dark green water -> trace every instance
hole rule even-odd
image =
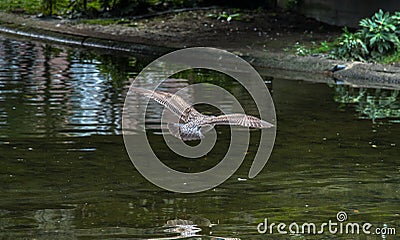
[[[121,133],[121,118],[123,101],[130,78],[134,77],[149,61],[145,56],[117,57],[119,53],[101,54],[0,37],[0,239],[138,239],[163,238],[220,239],[229,238],[252,239],[395,239],[399,236],[331,234],[327,231],[320,235],[305,234],[283,235],[278,233],[261,235],[257,231],[257,225],[267,218],[269,222],[298,223],[312,222],[318,225],[335,219],[338,211],[345,211],[348,216],[347,222],[370,223],[377,227],[387,226],[400,231],[400,128],[398,124],[400,113],[400,102],[396,91],[354,88],[280,79],[273,79],[269,85],[275,104],[278,122],[275,147],[266,167],[256,178],[244,181],[257,147],[257,131],[252,131],[251,145],[244,164],[229,180],[212,190],[195,194],[181,194],[165,191],[151,184],[136,171],[125,150]],[[171,157],[155,124],[159,116],[155,114],[149,121],[149,139],[167,165],[182,171],[196,171],[206,169],[216,164],[224,154],[223,149],[229,142],[228,128],[218,128],[220,149],[209,156],[195,161]],[[250,97],[244,93],[239,85],[216,74],[191,72],[183,74],[190,81],[174,85],[211,81],[223,86],[238,98],[248,113],[257,114]],[[163,226],[169,219],[189,219],[194,217],[209,219],[215,226],[203,229],[199,236],[192,237],[170,232]],[[154,112],[162,109],[155,105]]]

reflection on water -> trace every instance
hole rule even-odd
[[[95,56],[78,51],[61,50],[44,45],[13,41],[4,38],[1,42],[0,55],[0,100],[1,104],[0,111],[0,136],[5,138],[16,135],[21,136],[53,137],[62,136],[77,136],[97,134],[119,134],[121,127],[120,120],[124,95],[124,89],[128,82],[128,73],[135,74],[138,67],[135,58],[119,60],[114,58],[116,65],[111,64],[111,56]]]
[[[197,226],[201,230],[189,239],[227,239],[231,238],[250,239],[310,239],[332,238],[329,232],[322,236],[304,235],[258,235],[256,226],[266,218],[271,222],[298,223],[310,222],[321,223],[335,219],[337,211],[345,211],[352,222],[369,222],[377,226],[387,225],[400,231],[400,200],[399,127],[394,121],[398,107],[397,91],[363,89],[278,79],[274,79],[271,87],[279,124],[275,148],[266,168],[254,179],[245,180],[258,144],[258,131],[252,131],[251,144],[244,164],[234,176],[217,188],[199,194],[178,194],[165,191],[152,185],[135,170],[126,153],[120,133],[122,104],[129,80],[149,61],[140,57],[116,57],[15,40],[0,37],[0,238],[71,239],[114,239],[119,238],[142,239],[171,239],[182,238],[181,233],[166,230],[165,224],[175,219],[190,220],[194,217],[205,218],[215,225],[211,227]],[[152,145],[169,166],[184,170],[206,169],[216,163],[225,153],[223,148],[213,149],[213,154],[196,160],[171,158],[157,126],[162,108],[152,103],[148,125],[152,125],[149,136]],[[241,87],[221,75],[198,71],[189,71],[175,77],[189,79],[167,84],[161,87],[166,91],[197,82],[211,81],[219,84],[234,94],[250,114],[257,114],[254,103]],[[220,134],[218,144],[228,145],[229,134]],[[364,236],[351,235],[351,239],[378,239]],[[349,239],[348,235],[336,235],[336,239]],[[357,117],[381,119],[374,122]],[[222,132],[230,130],[222,127],[216,130]],[[211,111],[203,106],[202,111]],[[389,115],[381,111],[390,111]]]
[[[400,118],[400,111],[399,90],[376,89],[358,88],[352,88],[348,86],[341,85],[337,86],[331,86],[335,89],[335,93],[334,100],[337,102],[345,105],[348,104],[355,106],[355,109],[358,114],[359,118],[364,119],[370,119],[374,121],[377,119],[388,119],[393,122],[399,122]]]

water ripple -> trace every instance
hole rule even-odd
[[[0,37],[0,137],[14,137],[35,136],[39,137],[50,136],[84,136],[94,134],[120,134],[121,125],[120,123],[124,93],[128,80],[120,85],[115,78],[109,76],[110,71],[104,69],[111,64],[67,49],[60,49],[41,44],[17,41]]]

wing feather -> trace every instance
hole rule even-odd
[[[246,127],[257,128],[270,128],[274,126],[274,125],[270,123],[250,115],[242,114],[229,114],[225,115],[222,115],[208,118],[206,124],[223,125],[233,125]]]
[[[183,115],[187,114],[189,112],[195,116],[198,115],[202,115],[196,110],[188,103],[186,101],[176,94],[158,91],[153,91],[141,88],[138,88],[134,87],[136,88],[131,88],[131,90],[150,98],[154,100],[165,107],[169,109],[175,114],[180,117],[184,117]]]

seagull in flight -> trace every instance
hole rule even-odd
[[[131,90],[156,101],[158,103],[170,110],[180,118],[178,123],[168,123],[168,129],[172,135],[184,141],[200,140],[204,138],[203,132],[207,132],[212,129],[216,125],[231,125],[261,129],[270,128],[274,126],[273,124],[249,115],[243,114],[230,114],[215,116],[201,114],[191,105],[176,94],[159,91],[153,91],[142,88],[135,88],[137,87],[131,89]]]

